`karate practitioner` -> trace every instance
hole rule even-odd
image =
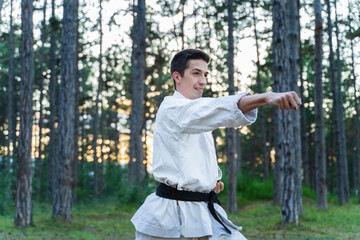
[[[218,202],[216,194],[223,190],[224,186],[221,181],[222,173],[218,166],[213,138],[211,131],[220,127],[236,127],[243,126],[253,123],[256,119],[258,107],[268,105],[288,110],[292,109],[296,110],[300,106],[301,101],[295,92],[277,93],[270,92],[252,95],[248,93],[243,93],[217,98],[201,98],[207,81],[209,56],[201,50],[187,49],[176,54],[171,63],[171,74],[174,81],[175,89],[173,96],[166,97],[161,104],[157,113],[154,130],[153,161],[153,176],[160,183],[155,192],[148,196],[131,220],[136,229],[136,240],[193,239],[209,239],[214,240],[227,239],[236,240],[247,239],[238,231],[242,229],[229,221],[225,212]]]

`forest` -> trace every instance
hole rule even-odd
[[[212,131],[219,166],[222,170],[225,189],[219,196],[230,217],[244,227],[244,235],[252,239],[295,239],[333,237],[337,239],[360,239],[360,217],[353,214],[360,210],[359,98],[360,94],[360,0],[215,0],[188,1],[184,0],[34,0],[0,0],[0,159],[0,238],[9,239],[104,239],[133,239],[135,230],[129,220],[148,195],[155,191],[157,183],[152,175],[153,131],[157,111],[164,98],[175,93],[170,70],[170,61],[175,54],[184,49],[199,49],[210,55],[209,74],[203,96],[215,98],[243,92],[257,93],[295,91],[303,103],[297,111],[283,111],[269,106],[259,107],[256,123],[238,128],[220,128]],[[262,213],[269,216],[261,229],[258,218]],[[336,227],[346,215],[347,220],[342,231]],[[95,223],[99,217],[107,227],[101,227]],[[46,229],[50,231],[40,233],[38,229]]]

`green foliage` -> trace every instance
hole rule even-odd
[[[107,199],[109,198],[113,199],[116,198],[119,204],[134,204],[138,205],[142,203],[149,194],[155,191],[156,181],[151,177],[146,178],[141,186],[137,185],[133,185],[128,182],[127,177],[127,168],[117,163],[113,162],[105,162],[104,169],[104,175],[103,198]],[[77,189],[77,193],[78,197],[80,203],[91,203],[93,200],[93,162],[85,162],[80,164],[79,175],[79,185]]]
[[[127,180],[123,180],[121,184],[121,188],[119,190],[118,195],[119,203],[132,204],[138,205],[144,202],[145,199],[150,193],[155,192],[156,184],[155,180],[151,178],[151,179],[147,178],[147,180],[146,178],[141,186],[137,185],[133,185],[128,183]]]
[[[304,186],[302,189],[303,193],[303,197],[309,198],[315,200],[316,200],[316,192],[312,189],[308,187]]]
[[[245,174],[240,174],[238,177],[238,182],[237,189],[239,193],[239,195],[247,199],[251,200],[255,199],[260,200],[272,200],[273,198],[273,179],[269,178],[264,180],[260,180],[259,178],[252,178],[249,176]]]
[[[0,181],[0,215],[5,215],[10,213],[10,208],[14,206],[14,202],[12,200],[13,195],[15,190],[11,188],[12,183],[14,180],[14,175],[9,171],[5,169],[1,169],[0,176],[1,174]]]

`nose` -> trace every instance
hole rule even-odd
[[[200,79],[199,85],[200,83],[202,86],[206,85],[207,81],[205,75],[202,75]]]

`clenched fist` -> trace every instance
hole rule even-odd
[[[211,190],[213,191],[217,194],[224,190],[224,183],[219,180],[218,180],[216,184],[216,186]]]
[[[291,92],[277,93],[275,93],[269,92],[267,98],[267,105],[274,106],[275,106],[282,110],[288,110],[292,109],[297,110],[300,105],[301,105],[301,101],[296,92],[292,91]]]

